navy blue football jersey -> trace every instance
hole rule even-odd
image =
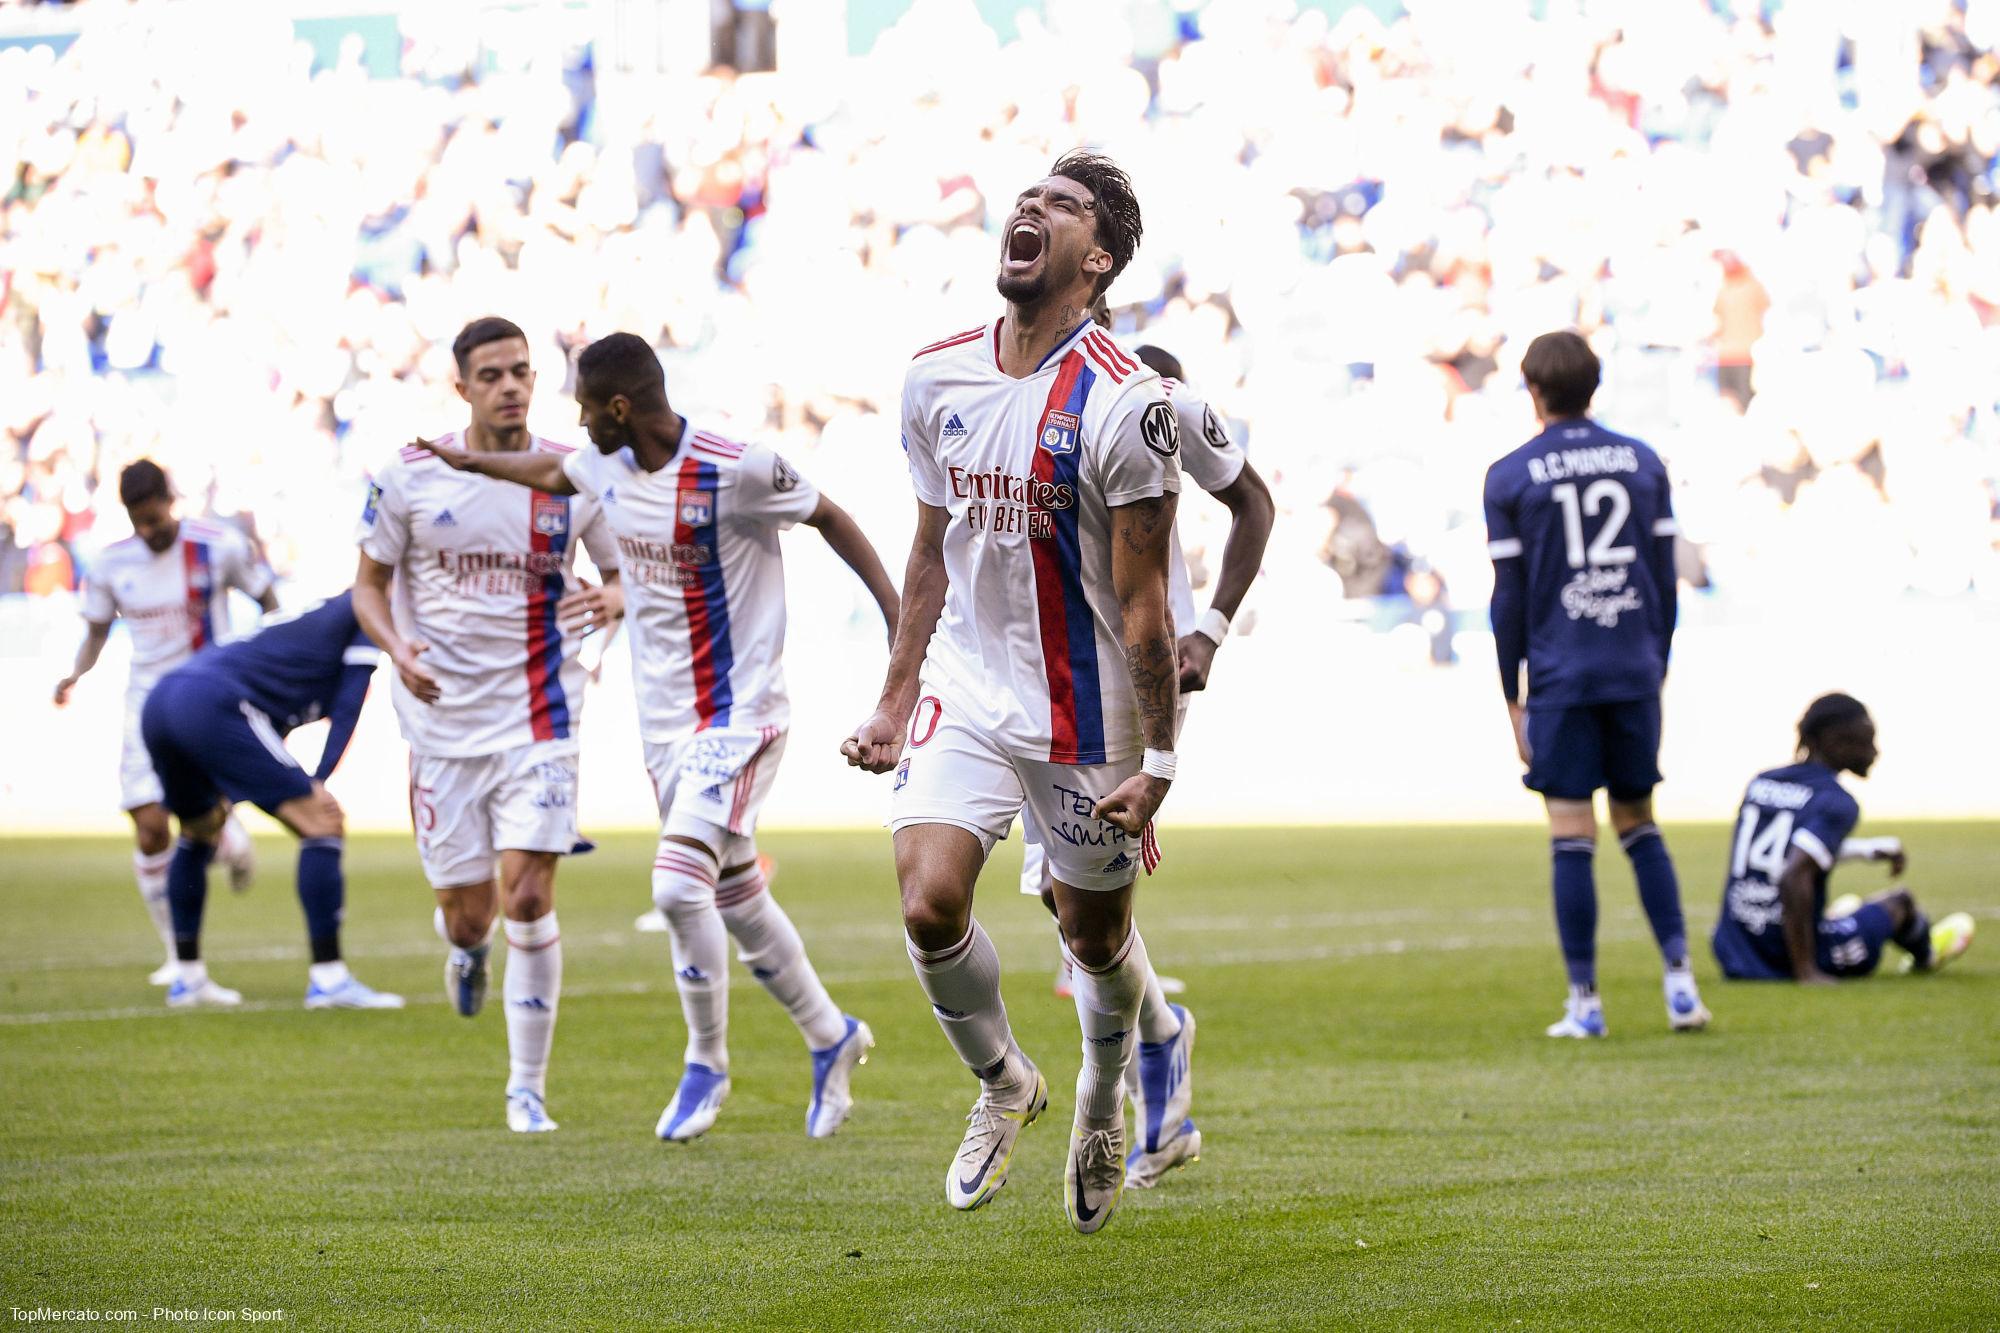
[[[343,592],[294,616],[270,619],[254,634],[200,654],[176,670],[227,679],[252,707],[265,715],[283,733],[333,713],[350,666],[373,669],[380,652],[361,629],[353,612],[351,592]]]
[[[1485,477],[1484,505],[1496,578],[1493,618],[1505,694],[1513,701],[1522,660],[1527,663],[1527,705],[1539,709],[1628,701],[1657,696],[1664,679],[1676,612],[1671,486],[1664,464],[1649,446],[1580,418],[1553,423],[1540,435],[1493,464]]]
[[[1816,867],[1813,911],[1815,923],[1824,915],[1827,878],[1843,842],[1860,819],[1857,800],[1840,785],[1833,770],[1820,763],[1801,763],[1761,773],[1749,783],[1738,816],[1720,913],[1711,943],[1727,975],[1755,979],[1790,978],[1792,967],[1783,934],[1779,881],[1792,848],[1803,851]]]

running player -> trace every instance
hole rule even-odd
[[[1205,398],[1186,384],[1179,360],[1156,346],[1142,345],[1133,354],[1162,377],[1162,386],[1175,410],[1186,447],[1180,456],[1184,474],[1228,508],[1231,518],[1210,607],[1197,618],[1189,577],[1176,526],[1170,570],[1170,601],[1178,642],[1179,670],[1176,734],[1184,722],[1191,694],[1205,689],[1215,655],[1259,570],[1276,511],[1268,488]],[[1199,1159],[1201,1136],[1190,1115],[1192,1092],[1191,1060],[1196,1024],[1186,1008],[1165,999],[1182,988],[1181,982],[1155,974],[1148,979],[1140,1011],[1138,1058],[1128,1066],[1126,1085],[1135,1105],[1137,1127],[1127,1161],[1127,1186],[1149,1189],[1170,1169]],[[1048,860],[1038,827],[1025,821],[1022,892],[1039,896],[1052,915],[1056,911]],[[1057,994],[1071,997],[1073,966],[1065,955],[1058,975]],[[1092,312],[1099,325],[1110,325],[1101,302]]]
[[[1096,329],[1087,310],[1130,261],[1141,236],[1141,214],[1128,177],[1108,157],[1076,150],[1020,195],[1005,223],[997,286],[1006,308],[1000,319],[921,348],[905,376],[902,433],[920,514],[905,579],[905,609],[878,707],[842,746],[851,763],[873,773],[895,769],[891,818],[909,954],[948,1040],[982,1086],[945,1184],[951,1207],[978,1208],[1003,1185],[1018,1135],[1047,1106],[1046,1080],[1014,1041],[1000,994],[998,953],[971,913],[974,885],[986,857],[1023,807],[1047,835],[1057,911],[1073,974],[1084,1049],[1064,1183],[1065,1212],[1078,1232],[1096,1232],[1112,1215],[1127,1178],[1123,1081],[1151,968],[1131,911],[1137,869],[1158,863],[1151,822],[1172,781],[1177,664],[1168,595],[1180,444],[1177,418],[1158,377]]]
[[[613,544],[596,502],[531,494],[504,483],[456,473],[419,448],[407,448],[374,479],[363,516],[354,607],[363,626],[397,666],[394,704],[411,753],[411,806],[420,860],[437,899],[435,922],[448,947],[445,990],[460,1015],[474,1016],[483,1004],[496,902],[505,921],[508,960],[503,984],[509,1052],[505,1118],[516,1133],[556,1130],[546,1110],[546,1076],[560,996],[563,961],[554,897],[557,860],[577,848],[577,758],[586,671],[577,657],[584,632],[607,625],[623,612]],[[446,439],[483,454],[560,459],[569,448],[531,435],[525,422],[535,378],[526,336],[510,321],[490,316],[466,324],[453,343],[458,392],[471,409],[469,428]],[[572,571],[579,540],[604,575],[602,587],[580,586]]]
[[[689,1034],[682,1079],[655,1127],[663,1141],[689,1141],[713,1126],[728,1091],[726,936],[734,938],[739,959],[791,1016],[811,1053],[812,1079],[805,1126],[814,1139],[834,1134],[852,1109],[851,1075],[874,1042],[869,1028],[834,1005],[759,868],[754,830],[785,745],[789,711],[781,664],[786,614],[779,532],[801,521],[815,528],[866,584],[890,625],[897,619],[898,597],[866,537],[850,517],[771,451],[695,429],[669,406],[659,359],[644,339],[620,332],[588,346],[578,358],[576,396],[594,449],[567,455],[476,453],[442,441],[425,445],[449,466],[599,503],[616,537],[631,606],[630,632],[641,732],[663,822],[652,878],[653,898],[667,916],[675,974]]]
[[[209,978],[199,950],[208,866],[231,801],[249,800],[261,807],[300,838],[296,889],[306,918],[312,960],[304,1003],[307,1009],[401,1009],[402,997],[372,990],[352,975],[341,955],[339,932],[344,902],[342,810],[325,785],[352,736],[379,653],[356,622],[348,592],[291,617],[267,620],[257,634],[199,655],[163,676],[149,696],[141,716],[144,742],[181,833],[168,874],[179,969],[166,997],[169,1007],[236,1006],[242,996]],[[330,725],[321,760],[310,776],[287,749],[282,738],[290,731],[324,716]]]
[[[1536,337],[1521,365],[1543,432],[1491,466],[1486,477],[1484,503],[1495,575],[1492,614],[1502,686],[1529,788],[1543,794],[1551,826],[1555,915],[1570,986],[1564,1017],[1547,1029],[1550,1037],[1599,1038],[1607,1032],[1595,976],[1594,793],[1607,788],[1611,821],[1635,873],[1640,898],[1665,964],[1664,987],[1669,1025],[1674,1030],[1697,1030],[1709,1022],[1689,965],[1678,882],[1652,811],[1660,731],[1660,693],[1666,673],[1677,603],[1671,485],[1661,459],[1646,444],[1606,431],[1586,415],[1600,380],[1599,362],[1584,339],[1570,331]],[[1525,659],[1528,681],[1524,702],[1520,673]]]
[[[1814,700],[1798,724],[1798,750],[1794,764],[1761,773],[1749,783],[1739,813],[1721,909],[1711,942],[1724,975],[1734,979],[1795,981],[1815,985],[1871,974],[1879,964],[1885,944],[1893,941],[1907,954],[1904,970],[1934,971],[1963,953],[1973,940],[1974,918],[1961,911],[1932,925],[1906,888],[1895,886],[1864,901],[1856,897],[1826,904],[1826,881],[1837,863],[1860,860],[1887,861],[1892,876],[1901,877],[1907,860],[1899,838],[1850,838],[1860,815],[1859,805],[1837,780],[1842,771],[1866,778],[1877,756],[1875,726],[1864,705],[1850,696],[1835,692]]]
[[[140,736],[140,716],[149,691],[165,672],[216,640],[218,628],[227,626],[227,592],[232,586],[254,599],[267,614],[278,606],[272,576],[235,528],[178,517],[168,476],[154,461],[141,459],[123,469],[118,488],[134,534],[108,546],[90,564],[83,584],[82,612],[88,628],[70,673],[55,686],[54,703],[65,706],[75,685],[97,663],[115,619],[124,618],[131,630],[132,652],[120,769],[122,805],[133,822],[136,847],[133,865],[139,893],[162,940],[167,960],[148,977],[152,985],[170,985],[176,973],[174,933],[167,897],[168,866],[173,854],[171,831],[161,789]],[[219,854],[238,893],[248,888],[254,865],[254,844],[233,815],[222,825]]]

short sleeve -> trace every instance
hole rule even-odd
[[[391,468],[378,477],[370,479],[361,517],[358,544],[363,554],[380,564],[391,567],[399,566],[409,544],[409,515],[399,470]]]
[[[591,516],[581,533],[581,541],[592,562],[597,568],[601,576],[608,576],[618,570],[618,557],[615,536],[601,506],[593,504]],[[586,498],[579,487],[579,497]],[[565,461],[565,474],[569,466]]]
[[[595,499],[600,498],[603,488],[594,466],[596,459],[592,453],[579,449],[563,456],[562,467],[564,474],[578,494]],[[596,551],[592,549],[592,558],[596,560]]]
[[[1792,833],[1792,845],[1805,852],[1824,871],[1832,870],[1841,843],[1849,836],[1859,819],[1859,804],[1844,790],[1833,788],[1817,791],[1800,812]]]
[[[1671,538],[1679,535],[1679,525],[1673,509],[1673,488],[1671,478],[1663,464],[1656,464],[1656,484],[1658,489],[1657,510],[1651,533],[1655,538]]]
[[[116,619],[119,610],[111,591],[108,571],[104,570],[97,560],[87,565],[82,587],[81,610],[85,619],[93,623],[107,625]]]
[[[730,511],[736,516],[784,529],[810,517],[819,504],[819,491],[776,452],[760,444],[747,444],[737,466],[734,490],[730,497]]]
[[[1177,416],[1182,444],[1179,460],[1186,475],[1205,492],[1213,493],[1225,490],[1237,480],[1247,463],[1245,452],[1231,437],[1226,426],[1211,404],[1185,385],[1176,385],[1169,396]]]
[[[257,556],[247,537],[232,528],[225,528],[223,541],[222,582],[227,586],[237,588],[253,599],[262,599],[272,586],[274,578],[270,570]]]
[[[1179,491],[1182,442],[1179,420],[1157,377],[1142,382],[1120,396],[1107,413],[1096,451],[1098,480],[1106,507],[1114,507]]]
[[[900,430],[901,440],[916,497],[924,504],[940,507],[948,505],[946,479],[918,399],[920,395],[913,373],[906,377],[902,398]]]
[[[1511,496],[1506,493],[1502,468],[1497,463],[1488,471],[1484,485],[1483,505],[1487,528],[1489,557],[1495,561],[1520,557],[1523,553]]]

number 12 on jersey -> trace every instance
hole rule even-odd
[[[1632,509],[1629,494],[1623,483],[1604,477],[1593,482],[1579,495],[1578,486],[1570,481],[1553,486],[1549,494],[1561,506],[1568,564],[1573,567],[1629,564],[1636,559],[1636,547],[1616,544]],[[1608,504],[1609,512],[1586,549],[1583,527],[1583,517],[1596,518]]]

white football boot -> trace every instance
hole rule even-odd
[[[719,1116],[720,1108],[730,1091],[728,1075],[698,1062],[687,1062],[682,1079],[656,1125],[656,1137],[669,1142],[690,1142],[712,1127]]]
[[[1702,1003],[1691,969],[1668,968],[1664,973],[1663,990],[1670,1029],[1674,1031],[1699,1031],[1707,1026],[1712,1016]]]
[[[517,1133],[538,1133],[555,1131],[560,1126],[548,1116],[541,1096],[530,1089],[524,1087],[510,1090],[507,1095],[507,1123],[510,1130]]]
[[[1568,1038],[1585,1039],[1606,1037],[1608,1031],[1600,998],[1594,995],[1586,997],[1572,994],[1566,1003],[1564,1017],[1546,1029],[1546,1035],[1553,1038]]]
[[[1158,1043],[1140,1042],[1137,1056],[1129,1063],[1126,1084],[1134,1104],[1133,1141],[1127,1160],[1127,1184],[1137,1188],[1150,1188],[1169,1170],[1199,1159],[1200,1135],[1190,1117],[1192,1094],[1192,1056],[1196,1025],[1191,1013],[1180,1005],[1170,1005],[1170,1009],[1180,1021],[1180,1030],[1170,1039]]]
[[[1074,1122],[1064,1174],[1064,1208],[1073,1228],[1082,1234],[1092,1234],[1107,1224],[1115,1211],[1126,1182],[1126,1131],[1123,1102],[1110,1120],[1096,1121],[1085,1118],[1079,1109]]]
[[[866,1063],[875,1044],[871,1031],[866,1024],[850,1015],[844,1015],[845,1030],[841,1041],[826,1049],[812,1052],[813,1085],[806,1116],[808,1137],[818,1139],[830,1137],[840,1128],[852,1111],[851,1077],[854,1069]]]
[[[1018,1051],[1009,1052],[1008,1060],[1025,1066],[1025,1075],[1009,1087],[1006,1094],[998,1094],[992,1086],[983,1082],[980,1094],[967,1116],[968,1127],[947,1174],[946,1195],[951,1208],[969,1211],[988,1203],[1005,1183],[1011,1158],[1021,1131],[1036,1120],[1048,1105],[1047,1085],[1039,1070]]]
[[[186,1009],[201,1007],[237,1007],[243,1002],[240,992],[220,985],[205,976],[191,984],[177,975],[167,991],[166,1003],[169,1008]]]
[[[360,1010],[401,1009],[405,1004],[404,998],[397,994],[375,991],[350,974],[337,983],[323,987],[310,979],[303,1006],[309,1010],[354,1009]]]

